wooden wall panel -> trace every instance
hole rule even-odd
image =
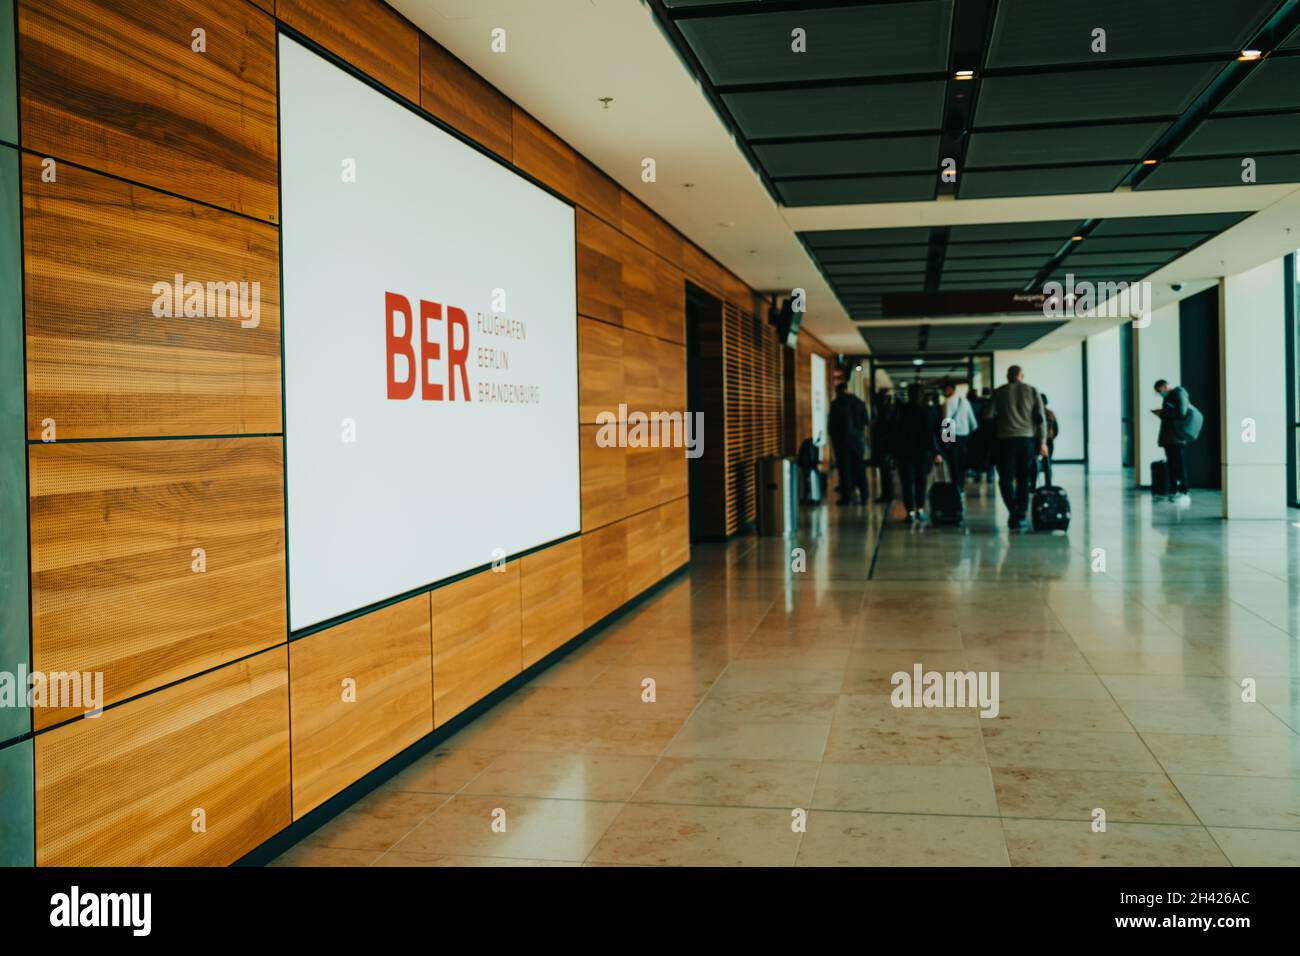
[[[27,154],[23,159],[27,332],[28,439],[40,439],[45,419],[55,420],[58,438],[125,437],[275,433],[281,430],[281,386],[278,236],[277,228],[64,164],[55,183],[41,182],[41,159]],[[219,294],[212,297],[225,316],[154,316],[155,282],[174,287],[178,272],[187,282],[236,284],[234,300]],[[238,284],[258,303],[256,320],[240,318]]]
[[[289,650],[292,747],[293,813],[296,820],[433,729],[430,597],[425,593],[291,643]],[[345,699],[344,680],[354,681],[352,700]]]
[[[627,601],[626,574],[628,558],[627,528],[625,522],[617,522],[591,532],[585,531],[581,539],[583,547],[583,595],[584,627],[590,627]]]
[[[602,446],[597,443],[601,425],[580,425],[582,530],[588,532],[623,517],[628,512],[625,498],[628,481],[628,453],[632,450],[616,445]]]
[[[624,297],[623,274],[621,257],[626,240],[613,228],[580,208],[576,220],[577,242],[577,294],[579,314],[617,325],[623,322]]]
[[[660,559],[662,574],[668,575],[690,560],[689,505],[689,499],[682,497],[667,503],[658,508],[660,540]]]
[[[420,40],[420,104],[422,108],[509,161],[513,158],[512,121],[513,108],[509,100],[441,46],[422,34]]]
[[[627,599],[634,597],[648,588],[662,577],[659,507],[652,507],[647,510],[629,517],[625,520],[627,548],[627,561],[625,577]]]
[[[432,591],[432,634],[435,726],[440,726],[518,674],[522,668],[521,601],[519,562],[505,564],[503,571],[488,570]]]
[[[577,195],[578,175],[576,155],[568,145],[530,115],[516,106],[513,111],[513,164],[566,197],[572,199]]]
[[[268,221],[275,221],[278,213],[277,130],[275,28],[271,16],[241,0],[19,0],[21,123],[23,147]],[[193,52],[191,31],[200,26],[206,31],[206,53]]]
[[[723,305],[724,373],[726,377],[726,393],[724,434],[727,475],[726,500],[727,530],[730,535],[755,523],[757,516],[757,476],[760,459],[781,454],[783,378],[783,347],[777,340],[775,329],[760,316],[726,301]]]
[[[656,318],[654,334],[665,340],[685,344],[685,276],[682,270],[660,257],[656,263],[655,292],[655,312]]]
[[[97,718],[78,720],[35,737],[37,863],[46,866],[228,865],[291,823],[287,649],[279,647],[109,710]],[[207,832],[194,832],[194,810],[203,810]]]
[[[623,348],[624,332],[618,327],[580,315],[578,319],[580,408],[579,417],[580,423],[594,423],[601,412],[607,411],[616,415],[619,403],[625,401]]]
[[[421,62],[419,31],[381,0],[278,0],[276,13],[280,20],[312,39],[411,102],[420,104]]]
[[[580,538],[574,538],[526,556],[520,560],[522,633],[522,666],[526,669],[583,631],[583,589],[582,542]]]
[[[620,255],[622,266],[623,304],[622,323],[626,328],[652,336],[658,334],[660,323],[658,312],[659,297],[656,284],[659,273],[657,255],[629,239],[624,238],[621,244]]]
[[[595,166],[579,154],[575,154],[575,192],[573,198],[577,204],[618,229],[622,229],[622,188]]]
[[[283,641],[286,632],[281,441],[273,437],[207,440],[37,444],[30,447],[33,668],[44,671],[103,671],[106,702],[118,701]],[[75,710],[40,708],[33,715],[38,728],[75,715]],[[206,571],[194,571],[195,549],[205,550]]]

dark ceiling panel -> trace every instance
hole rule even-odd
[[[1059,123],[1064,115],[1075,121],[1103,121],[1149,117],[1174,117],[1182,113],[1222,67],[1220,63],[1192,63],[1152,66],[1047,72],[1030,76],[991,76],[983,78],[976,110],[977,127]]]
[[[1024,348],[1065,324],[1065,322],[1049,322],[1034,322],[1004,323],[994,328],[991,334],[980,346],[985,349],[996,350],[1004,350]]]
[[[914,261],[923,267],[926,261],[927,253],[925,246],[918,247],[906,246],[897,247],[883,246],[881,247],[856,247],[828,248],[816,250],[816,257],[822,264],[854,262],[889,261],[897,262]]]
[[[1300,49],[1300,27],[1297,27],[1292,33],[1279,47],[1279,49],[1290,50]]]
[[[946,85],[944,80],[925,81],[748,92],[727,94],[722,97],[749,139],[881,132],[930,131],[939,129]]]
[[[1009,269],[1018,268],[1022,271],[1042,266],[1055,250],[1055,244],[1047,252],[1036,255],[1002,256],[954,257],[950,254],[946,257],[945,274],[956,271],[986,271],[990,269]]]
[[[993,255],[1022,256],[1035,256],[1041,259],[1045,259],[1057,251],[1063,240],[1072,234],[1068,231],[1079,224],[1072,222],[1062,230],[1055,233],[1055,238],[1017,241],[958,241],[955,229],[947,247],[946,255],[948,260],[971,258],[981,258]]]
[[[754,83],[789,82],[943,72],[947,66],[948,39],[952,21],[952,0],[920,0],[867,6],[682,19],[678,25],[713,82],[721,86]],[[805,52],[792,51],[794,29],[805,30]]]
[[[1093,237],[1105,237],[1178,233],[1201,233],[1221,231],[1245,218],[1250,213],[1240,212],[1226,213],[1204,213],[1158,216],[1127,217],[1107,218],[1092,230],[1088,242],[1093,241]]]
[[[1133,170],[1133,163],[1045,168],[998,170],[968,170],[959,177],[958,195],[960,199],[971,199],[1022,196],[1110,192]]]
[[[1053,221],[1042,221],[962,225],[951,227],[949,243],[984,242],[1055,239],[1063,241],[1071,236],[1081,223],[1077,220],[1057,220]]]
[[[987,58],[988,67],[1003,68],[1184,56],[1240,50],[1276,5],[1276,0],[1140,0],[1000,0]],[[1106,28],[1106,53],[1092,52],[1094,28]]]
[[[938,177],[934,172],[908,175],[885,175],[865,177],[842,177],[777,181],[777,187],[786,206],[875,203],[932,200],[936,195]]]
[[[1038,130],[974,131],[970,138],[966,158],[966,167],[1050,164],[1063,165],[1101,161],[1126,160],[1131,163],[1142,158],[1168,126],[1168,122],[1158,121],[1150,123],[1117,123],[1077,127],[1061,127]]]
[[[839,277],[877,275],[905,275],[911,272],[925,273],[924,265],[917,267],[909,263],[887,262],[855,262],[853,263],[837,263],[825,265],[825,270],[828,274]]]
[[[1172,160],[1162,164],[1136,188],[1140,191],[1149,189],[1198,188],[1247,185],[1242,182],[1243,167],[1241,159],[1233,158]],[[1300,153],[1256,156],[1255,183],[1262,184],[1300,183]]]
[[[1208,237],[1212,233],[1165,234],[1155,235],[1112,236],[1098,235],[1095,230],[1087,239],[1082,249],[1091,252],[1126,253],[1131,252],[1157,256],[1170,255],[1189,245],[1193,245]]]
[[[905,227],[901,228],[832,230],[803,232],[799,234],[813,249],[818,249],[847,246],[870,246],[927,245],[930,237],[930,229],[926,227]]]
[[[1233,156],[1239,160],[1258,152],[1300,151],[1300,113],[1278,115],[1240,116],[1213,117],[1203,121],[1194,131],[1171,155],[1178,158],[1190,158],[1214,156]]]
[[[1216,114],[1244,111],[1287,109],[1300,109],[1300,57],[1271,57],[1255,66],[1249,76],[1235,88],[1215,110]]]
[[[934,135],[861,138],[810,143],[772,144],[755,146],[755,152],[771,177],[848,174],[926,170],[938,170],[938,151],[941,137]]]
[[[1153,269],[1162,265],[1176,256],[1177,252],[1162,254],[1147,250],[1131,252],[1086,251],[1072,252],[1065,258],[1063,268],[1072,269],[1080,268],[1141,267]]]

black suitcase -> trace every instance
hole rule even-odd
[[[1035,531],[1068,530],[1071,514],[1068,496],[1065,490],[1059,486],[1045,485],[1034,490],[1031,507],[1032,517],[1032,525]]]
[[[1166,461],[1161,460],[1151,462],[1151,482],[1150,486],[1151,492],[1154,496],[1167,496],[1169,492],[1168,465]]]
[[[935,481],[929,488],[930,517],[932,522],[940,524],[960,524],[964,519],[964,503],[957,485],[950,481]],[[946,463],[944,468],[945,478],[947,475]]]

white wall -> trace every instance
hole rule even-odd
[[[1165,458],[1158,444],[1160,419],[1151,413],[1151,409],[1160,408],[1161,400],[1153,389],[1154,382],[1162,378],[1173,384],[1179,383],[1181,377],[1179,304],[1176,302],[1152,312],[1149,326],[1136,327],[1133,361],[1135,378],[1134,387],[1135,406],[1132,412],[1135,425],[1137,455],[1135,477],[1138,486],[1149,486],[1151,462]]]
[[[1286,473],[1288,426],[1286,417],[1284,289],[1283,262],[1279,259],[1247,272],[1220,279],[1220,322],[1223,513],[1224,518],[1281,518],[1287,515]],[[1243,439],[1245,419],[1254,421],[1254,442]]]
[[[1077,342],[1062,348],[1050,350],[1018,350],[993,352],[993,388],[1005,383],[1007,367],[1020,364],[1025,374],[1025,381],[1047,395],[1050,407],[1057,417],[1060,431],[1054,450],[1055,460],[1082,460],[1085,456],[1083,412],[1084,405],[1081,343]]]
[[[1088,337],[1087,342],[1088,466],[1090,472],[1118,472],[1122,470],[1122,442],[1121,334],[1127,334],[1127,325],[1122,325]]]

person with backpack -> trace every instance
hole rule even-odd
[[[1161,408],[1152,410],[1161,420],[1157,443],[1165,451],[1168,479],[1168,500],[1183,506],[1191,504],[1187,486],[1184,454],[1186,445],[1198,437],[1203,425],[1203,415],[1191,402],[1186,389],[1181,386],[1170,386],[1166,380],[1160,379],[1154,384],[1154,389],[1162,398]]]
[[[1046,418],[1046,454],[1041,457],[1041,465],[1045,480],[1045,485],[1052,486],[1052,460],[1054,453],[1054,446],[1055,440],[1059,433],[1059,423],[1056,415],[1048,406],[1048,396],[1044,393],[1040,393]]]
[[[892,502],[895,497],[892,478],[892,444],[896,411],[893,399],[888,389],[877,393],[875,406],[876,411],[870,426],[872,462],[877,471],[879,492],[876,501],[880,503]]]

